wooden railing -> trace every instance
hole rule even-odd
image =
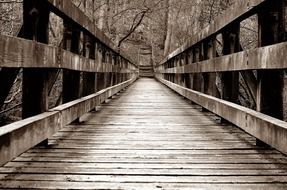
[[[23,89],[22,108],[23,120],[0,128],[0,165],[4,164],[30,148],[44,141],[56,132],[63,127],[76,120],[84,114],[92,110],[108,98],[119,92],[134,82],[138,77],[139,70],[137,65],[125,54],[119,51],[115,45],[107,38],[103,32],[96,28],[92,21],[69,0],[24,0],[23,23],[23,33],[20,38],[8,36],[0,36],[0,67],[2,72],[5,71],[5,75],[1,75],[4,81],[6,76],[11,81],[9,77],[21,68],[23,69]],[[49,30],[48,26],[50,12],[54,13],[63,19],[64,31],[63,36],[62,47],[55,47],[48,45],[49,40],[48,36]],[[62,105],[52,109],[48,109],[48,92],[56,78],[59,69],[63,70]],[[2,98],[3,94],[7,95],[7,91],[12,86],[5,86],[5,90],[0,93]]]
[[[284,0],[244,0],[238,1],[227,11],[202,31],[195,35],[184,45],[172,53],[156,67],[156,78],[163,83],[180,94],[223,118],[241,128],[257,138],[257,142],[261,144],[268,144],[286,154],[287,152],[287,123],[283,121],[283,103],[284,71],[287,67],[286,18],[287,2]],[[240,44],[240,23],[253,15],[258,15],[258,49],[243,51]],[[239,105],[239,78],[240,74],[244,80],[253,99],[256,103],[256,111]],[[222,41],[222,52],[218,52],[216,41],[220,34]],[[219,89],[216,81],[219,77],[222,87]]]

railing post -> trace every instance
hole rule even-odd
[[[63,73],[63,86],[62,99],[63,103],[65,103],[78,99],[80,96],[80,73],[79,71],[65,70],[64,68]],[[64,28],[63,45],[63,49],[70,51],[74,53],[79,54],[80,52],[80,31],[72,24],[65,21],[64,22]],[[78,63],[73,63],[76,64]]]
[[[101,64],[105,61],[103,61],[104,57],[103,54],[104,56],[104,50],[102,45],[98,43],[96,45],[97,49],[96,47],[96,64]],[[97,91],[99,91],[105,88],[105,73],[103,72],[99,72],[101,73],[97,73],[97,77],[96,82],[97,82],[96,87],[97,85]]]
[[[177,55],[177,57],[175,57],[174,63],[174,67],[179,67],[180,65],[180,59]],[[176,75],[174,76],[175,78],[175,83],[179,85],[180,85],[180,74],[177,73],[173,75]]]
[[[283,119],[283,100],[282,96],[283,84],[283,72],[276,70],[269,70],[267,71],[258,71],[258,75],[257,98],[257,111],[264,113],[279,119]],[[286,0],[275,0],[273,1],[268,1],[258,14],[259,30],[259,45],[260,47],[269,45],[285,41],[285,16]]]
[[[203,92],[203,79],[202,74],[198,73],[194,73],[196,74],[193,74],[193,90],[201,92]],[[201,46],[196,46],[195,48],[194,46],[193,53],[193,63],[195,63],[201,61]]]
[[[122,67],[123,69],[123,64],[122,59],[120,55],[117,55],[117,61],[121,69]],[[121,84],[124,80],[124,73],[119,73],[119,80]]]
[[[222,79],[221,77],[222,85],[222,99],[232,102],[237,103],[239,103],[239,73],[237,72],[224,72],[226,73],[222,73]],[[222,35],[223,43],[223,55],[226,55],[238,52],[240,51],[240,23],[237,23],[232,25],[224,31],[223,31]]]
[[[219,94],[216,83],[217,74],[215,73],[205,73],[203,74],[204,82],[204,93],[215,97],[219,97]],[[204,41],[203,58],[205,60],[211,59],[216,57],[216,42],[214,37],[210,38],[212,39],[208,39],[205,43]]]
[[[48,105],[49,101],[48,97],[49,85],[48,83],[49,79],[49,74],[50,70],[36,69],[23,69],[23,95],[22,100],[23,102],[22,117],[27,118],[39,114],[48,110]],[[43,2],[36,1],[30,0],[24,0],[23,4],[24,8],[23,15],[24,13],[24,26],[24,38],[37,41],[43,43],[48,43],[49,39],[48,34],[49,36],[48,22],[49,24],[49,15],[50,13]],[[39,54],[44,53],[39,50]],[[34,63],[37,64],[43,64],[41,63]]]
[[[51,79],[53,75],[51,73],[55,70],[49,69],[45,70],[41,69],[32,69],[23,69],[23,80],[22,87],[23,91],[22,98],[22,118],[24,119],[44,112],[49,109],[49,89],[51,85]],[[43,43],[48,44],[49,38],[49,27],[48,29],[50,11],[46,7],[46,5],[42,2],[30,0],[23,0],[23,23],[24,33],[23,37],[27,39],[34,40]],[[46,146],[48,145],[48,139],[39,144]],[[39,50],[39,54],[44,53]],[[38,64],[43,64],[41,63],[35,63]]]
[[[106,84],[105,88],[110,87],[111,85],[112,77],[112,73],[110,72],[106,72],[105,75],[105,84]],[[106,49],[105,54],[105,65],[110,64],[111,64],[111,55],[109,51],[109,50]]]
[[[118,65],[119,67],[116,54],[113,53],[112,58],[113,65],[117,68],[117,69],[114,74],[113,81],[113,85],[115,85],[119,83],[119,69]]]
[[[184,76],[184,83],[186,88],[191,88],[191,74],[185,73]],[[188,65],[190,62],[189,63],[190,57],[190,53],[188,52],[184,54],[184,65]]]
[[[180,66],[184,66],[186,63],[186,53],[184,53],[180,55]],[[181,73],[183,74],[180,74],[180,85],[185,87],[185,74]]]
[[[87,96],[91,94],[95,93],[96,89],[96,79],[95,81],[96,74],[93,72],[84,72],[83,75],[83,96]],[[86,35],[85,34],[84,52],[84,56],[87,58],[95,60],[95,43],[90,36]]]

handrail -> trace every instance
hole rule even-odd
[[[190,73],[202,73],[219,72],[236,71],[259,70],[283,69],[287,69],[287,64],[286,55],[283,53],[287,51],[287,42],[277,44],[268,46],[250,50],[243,51],[241,52],[213,58],[210,59],[175,67],[166,69],[161,66],[157,67],[156,71],[159,73],[163,73],[170,74],[175,73],[179,74]]]
[[[137,71],[137,66],[133,65],[130,65],[130,68],[123,68],[118,65],[114,65],[110,62],[104,63],[101,62],[97,59],[90,59],[63,49],[62,48],[48,45],[30,40],[14,37],[4,35],[0,35],[0,67],[15,68],[52,68],[67,69],[79,71],[92,72],[111,72],[128,73],[132,73]]]

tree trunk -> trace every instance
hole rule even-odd
[[[105,4],[101,5],[99,12],[99,18],[98,23],[97,25],[100,30],[103,30],[104,28],[106,15],[108,7],[108,4],[107,3],[103,3]]]
[[[167,15],[166,17],[167,21],[166,22],[167,26],[166,37],[164,47],[164,56],[167,56],[170,51],[171,47],[172,38],[173,34],[173,23],[174,25],[173,20],[174,22],[172,8],[171,6],[172,0],[166,0],[167,6]]]

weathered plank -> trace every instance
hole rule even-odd
[[[0,67],[9,68],[58,68],[74,70],[78,71],[95,72],[110,72],[129,73],[133,73],[138,71],[137,67],[133,65],[129,62],[126,64],[131,64],[130,68],[123,68],[117,65],[113,65],[110,63],[106,63],[104,64],[93,59],[86,58],[83,56],[78,55],[69,51],[64,50],[61,48],[51,46],[24,39],[8,36],[0,35]]]
[[[223,72],[230,71],[258,70],[283,69],[287,69],[287,62],[285,58],[287,50],[287,43],[286,42],[282,43],[255,49],[241,52],[211,59],[178,67],[165,69],[158,68],[157,71],[159,73],[179,73],[181,74],[188,73]]]
[[[185,88],[160,78],[158,80],[181,95],[189,99],[205,108],[229,121],[247,132],[257,138],[279,150],[284,153],[287,153],[287,146],[286,148],[287,140],[287,123],[283,121],[276,119],[264,114],[255,111],[242,106],[219,99],[202,93]]]
[[[53,189],[51,188],[60,189],[67,189],[68,186],[70,190],[71,189],[88,189],[99,190],[106,189],[117,190],[121,189],[128,190],[135,190],[133,189],[142,190],[156,190],[160,189],[173,190],[189,190],[208,189],[212,188],[214,190],[220,190],[224,189],[233,190],[244,190],[248,189],[257,190],[286,190],[286,184],[274,183],[252,184],[246,184],[234,183],[236,184],[224,183],[219,184],[214,182],[212,185],[204,183],[174,183],[170,182],[164,183],[157,182],[153,183],[133,182],[135,183],[128,182],[130,183],[116,182],[77,182],[71,181],[68,177],[65,182],[59,181],[38,181],[36,182],[32,180],[18,181],[14,181],[8,180],[0,184],[3,189],[9,188],[22,189]]]
[[[229,124],[220,124],[213,114],[200,111],[199,106],[190,104],[180,96],[177,96],[169,89],[151,79],[141,79],[127,90],[98,107],[96,111],[84,115],[79,123],[66,126],[49,139],[49,147],[39,146],[24,153],[0,169],[0,188],[10,188],[23,189],[27,188],[46,189],[174,189],[286,189],[287,173],[287,158],[274,149],[255,146],[255,138],[245,133],[241,130]],[[151,92],[155,96],[150,96]]]

